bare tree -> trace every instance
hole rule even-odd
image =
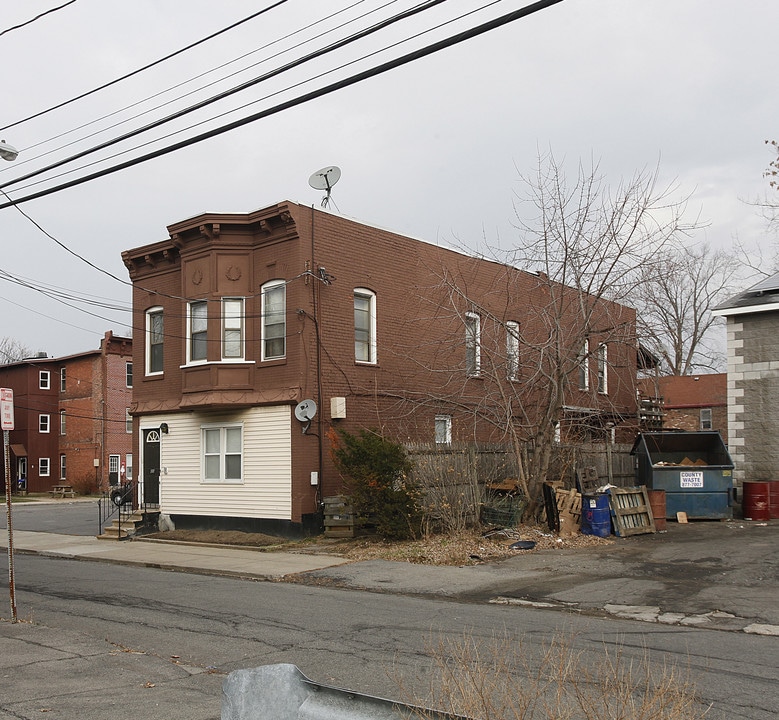
[[[33,351],[16,340],[9,337],[0,338],[0,364],[4,364],[16,362],[33,355]]]
[[[437,275],[438,285],[418,289],[408,314],[409,322],[429,326],[427,347],[404,348],[399,339],[394,349],[404,357],[404,373],[408,379],[412,366],[430,378],[424,385],[428,390],[413,397],[398,390],[398,395],[418,406],[450,409],[460,417],[471,417],[473,438],[484,436],[484,427],[492,429],[491,439],[511,442],[517,458],[519,482],[531,501],[535,501],[548,474],[558,438],[606,439],[612,429],[622,424],[635,428],[637,343],[635,311],[626,304],[641,281],[641,268],[654,266],[666,248],[693,227],[683,222],[684,203],[671,200],[671,188],[657,188],[657,173],[640,173],[612,191],[594,169],[581,167],[570,185],[561,167],[551,155],[540,159],[535,176],[521,178],[523,191],[517,205],[517,241],[513,250],[501,256],[490,273],[464,259],[443,258],[441,267],[425,269]]]
[[[723,347],[715,343],[710,331],[717,321],[709,310],[732,291],[730,284],[739,262],[727,251],[704,244],[696,247],[671,246],[660,257],[661,262],[644,265],[639,270],[640,283],[637,288],[638,324],[640,337],[665,363],[665,372],[674,375],[686,375],[698,371],[721,371],[725,360]]]

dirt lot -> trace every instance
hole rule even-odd
[[[294,552],[338,554],[352,560],[383,559],[433,565],[464,565],[493,560],[539,549],[588,547],[613,543],[614,539],[578,534],[567,537],[559,537],[549,532],[544,526],[522,526],[516,529],[496,531],[487,536],[476,532],[466,532],[455,536],[439,535],[415,541],[388,542],[372,537],[361,537],[346,539],[334,539],[319,537],[294,541],[260,533],[219,530],[175,530],[144,536],[148,538],[170,541],[228,545]],[[536,543],[535,548],[526,551],[510,547],[519,540],[528,540]]]

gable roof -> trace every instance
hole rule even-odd
[[[741,293],[730,298],[712,309],[712,314],[716,316],[727,316],[739,314],[773,311],[779,310],[779,272],[762,280]]]

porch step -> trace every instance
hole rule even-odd
[[[136,510],[131,513],[122,513],[121,518],[114,518],[111,524],[103,528],[103,533],[97,536],[97,539],[112,540],[119,540],[136,535],[138,531],[146,527],[152,522],[156,522],[159,512],[145,512],[140,510]]]

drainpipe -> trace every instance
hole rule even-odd
[[[314,282],[312,287],[313,297],[313,309],[316,343],[316,371],[317,393],[317,405],[319,409],[317,423],[318,459],[318,482],[316,486],[315,497],[317,508],[321,507],[322,502],[323,464],[323,442],[322,438],[323,428],[322,420],[324,411],[322,401],[321,341],[319,319],[319,304],[317,300],[319,289],[318,283]],[[311,270],[315,273],[315,210],[312,204],[311,229]]]

